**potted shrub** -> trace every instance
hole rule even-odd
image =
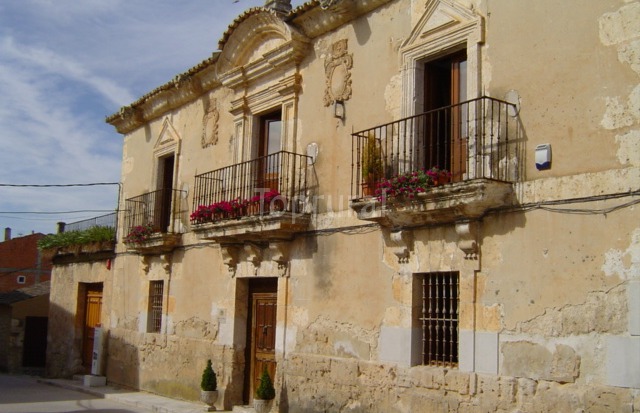
[[[217,380],[216,375],[212,367],[212,363],[210,359],[207,361],[207,365],[203,372],[201,382],[201,401],[208,405],[209,407],[208,411],[216,411],[215,407],[213,406],[217,400],[218,396],[217,385]]]
[[[275,389],[266,367],[263,370],[260,380],[260,383],[256,391],[254,399],[254,408],[256,411],[256,413],[268,413],[271,409],[273,401],[275,397]]]
[[[381,148],[374,135],[370,133],[367,137],[363,148],[361,160],[362,185],[364,197],[373,195],[376,183],[383,176],[383,168]]]

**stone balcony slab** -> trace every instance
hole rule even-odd
[[[163,254],[171,251],[179,245],[181,240],[181,234],[177,233],[155,233],[146,240],[142,242],[130,243],[126,243],[127,248],[128,250],[137,252],[144,255],[150,255]]]
[[[213,240],[222,244],[226,244],[241,243],[247,241],[255,242],[266,241],[291,240],[296,233],[302,232],[308,229],[310,222],[310,214],[306,214],[286,212],[274,212],[264,215],[243,217],[239,219],[232,219],[210,223],[194,224],[193,231],[199,239]]]
[[[378,223],[383,226],[394,228],[402,228],[444,224],[479,219],[489,210],[500,207],[513,205],[515,201],[512,183],[483,179],[476,179],[432,188],[427,192],[416,195],[414,199],[390,198],[384,201],[373,198],[351,201],[351,208],[356,212],[359,219]]]

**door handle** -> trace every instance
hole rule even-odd
[[[268,327],[267,325],[263,325],[263,330],[262,332],[264,336],[265,334],[266,336]]]

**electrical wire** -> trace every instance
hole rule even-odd
[[[68,214],[94,212],[112,212],[115,210],[110,209],[108,210],[84,210],[62,211],[47,211],[49,212],[41,211],[0,211],[0,214],[34,214],[38,215],[57,214]]]
[[[97,186],[120,185],[120,183],[114,182],[99,182],[95,183],[88,183],[80,184],[82,183],[70,184],[10,184],[0,183],[0,187],[21,187],[19,188],[26,187],[39,188],[62,187],[82,187]]]

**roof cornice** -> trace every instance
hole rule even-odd
[[[247,75],[254,74],[253,79],[260,77],[260,73],[267,73],[283,64],[281,57],[293,58],[294,63],[299,62],[306,49],[306,45],[311,39],[327,33],[393,0],[338,0],[328,1],[312,0],[291,11],[287,16],[267,8],[257,7],[249,9],[235,19],[226,30],[219,42],[219,49],[223,50],[228,41],[244,21],[259,14],[271,14],[288,26],[291,40],[260,61],[218,74],[219,65],[227,63],[218,50],[212,56],[166,83],[146,94],[129,105],[123,107],[117,112],[106,117],[106,122],[114,126],[119,133],[126,134],[178,107],[194,100],[199,96],[223,84],[230,87],[237,87]]]

